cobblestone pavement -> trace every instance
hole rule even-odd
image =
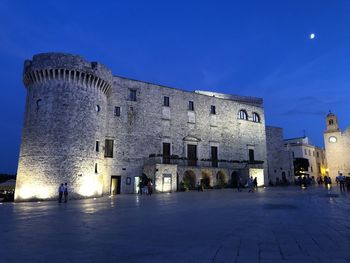
[[[67,205],[54,202],[28,203],[6,203],[0,205],[0,262],[158,262],[350,262],[350,191],[342,195],[335,186],[331,191],[318,187],[301,190],[292,186],[285,188],[266,188],[254,193],[243,192],[239,193],[230,189],[164,194],[150,196],[123,195],[111,198],[106,197],[95,199],[70,201]]]

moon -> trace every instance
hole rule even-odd
[[[311,33],[309,37],[311,38],[309,39],[314,39],[315,38],[315,34],[313,33]]]

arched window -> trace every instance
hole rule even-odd
[[[248,118],[247,112],[244,110],[240,110],[238,115],[239,119],[242,119],[247,120]]]
[[[101,109],[99,105],[96,105],[95,109],[97,113],[100,112]]]
[[[42,101],[43,100],[39,99],[36,101],[36,110],[38,111],[40,108]]]
[[[333,119],[330,119],[329,121],[329,125],[333,125],[334,124]]]
[[[256,113],[254,111],[253,116],[253,122],[258,122],[259,124],[260,120],[260,116]]]

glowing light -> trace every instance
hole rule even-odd
[[[313,33],[310,34],[310,39],[314,39],[315,38],[315,34]]]
[[[264,184],[264,169],[252,168],[250,168],[249,171],[249,176],[254,178],[257,177],[257,182],[258,186],[263,186]]]
[[[80,195],[87,197],[95,195],[101,195],[102,193],[102,184],[99,179],[97,175],[93,174],[91,175],[85,175],[81,178],[79,192]]]
[[[55,194],[55,192],[47,186],[35,184],[37,185],[34,185],[30,184],[23,186],[16,190],[16,198],[17,196],[21,199],[36,199],[34,198],[42,199],[46,199],[54,196]]]

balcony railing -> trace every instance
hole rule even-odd
[[[171,164],[180,166],[199,167],[227,168],[243,168],[247,167],[256,168],[262,168],[264,161],[254,160],[255,161],[243,160],[226,160],[218,159],[220,160],[204,159],[200,159],[192,160],[185,157],[173,156],[168,156],[164,157],[160,154],[152,154],[145,160],[145,164]]]

